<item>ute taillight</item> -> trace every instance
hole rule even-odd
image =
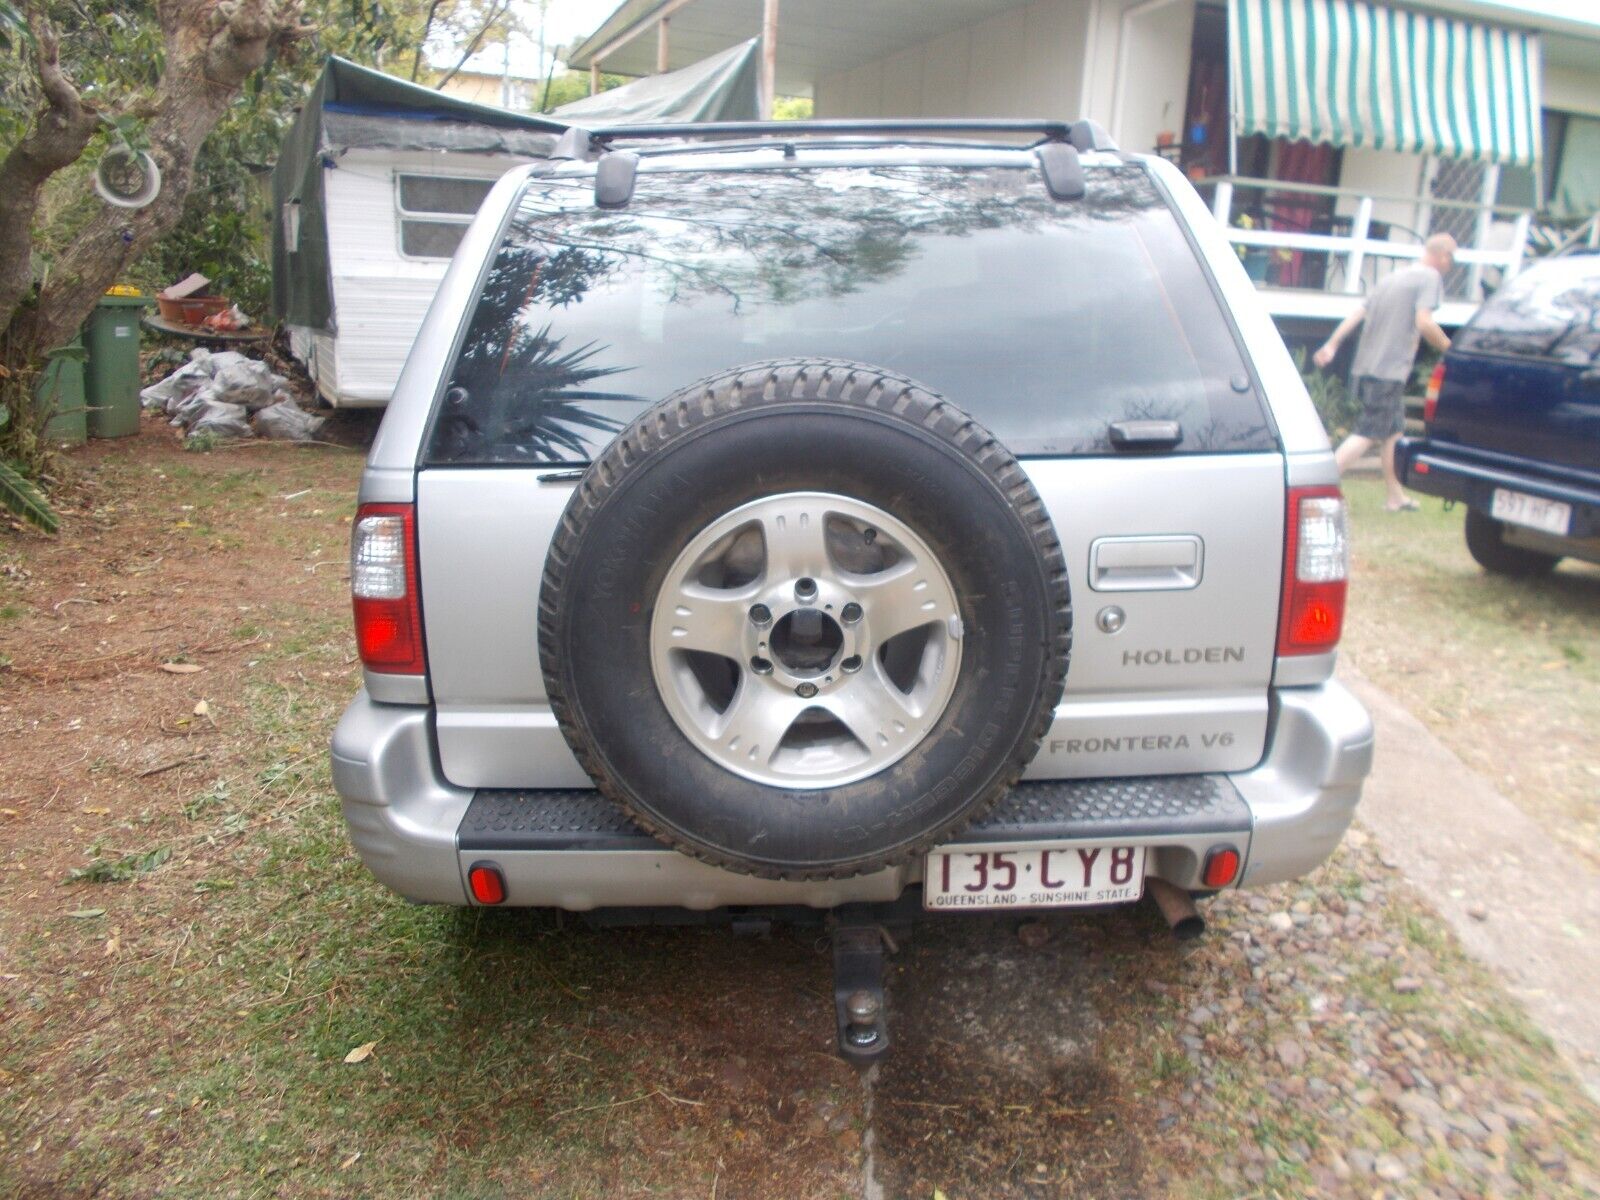
[[[425,667],[419,600],[413,505],[403,504],[369,504],[360,507],[353,527],[351,553],[351,581],[357,645],[360,658],[368,670],[389,674],[422,675]]]
[[[1348,532],[1345,502],[1337,487],[1291,487],[1287,500],[1283,585],[1277,653],[1281,656],[1323,653],[1333,649],[1340,639],[1346,601],[1349,555]]]
[[[1445,375],[1445,363],[1441,360],[1434,368],[1431,374],[1426,388],[1423,415],[1424,422],[1429,425],[1434,421],[1439,397]]]

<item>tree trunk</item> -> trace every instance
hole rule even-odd
[[[164,0],[158,6],[165,44],[165,66],[145,128],[150,152],[162,172],[162,191],[150,205],[136,210],[103,207],[57,259],[35,305],[16,312],[11,319],[9,358],[29,360],[69,340],[104,292],[135,259],[177,224],[193,180],[194,155],[249,76],[263,65],[273,47],[301,35],[300,0]]]
[[[98,128],[99,118],[60,71],[57,56],[57,40],[53,32],[36,21],[31,24],[38,51],[38,73],[44,104],[28,131],[0,163],[0,328],[6,324],[32,287],[31,231],[43,185],[51,175],[78,159]]]

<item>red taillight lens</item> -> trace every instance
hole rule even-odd
[[[1203,865],[1202,880],[1206,887],[1221,888],[1233,882],[1239,871],[1241,860],[1239,852],[1232,846],[1214,847],[1207,855]]]
[[[352,530],[351,580],[357,647],[365,668],[381,673],[420,675],[426,671],[420,613],[413,506],[397,504],[361,505]]]
[[[493,905],[502,903],[507,898],[504,878],[499,868],[491,863],[475,863],[469,868],[468,881],[473,898],[480,904]]]
[[[1445,376],[1446,364],[1442,361],[1436,365],[1431,374],[1426,388],[1423,415],[1425,423],[1432,423],[1435,418],[1439,396]]]
[[[1348,572],[1348,537],[1345,504],[1338,487],[1289,488],[1286,517],[1284,571],[1277,654],[1296,655],[1323,653],[1335,647],[1340,639],[1346,599]]]

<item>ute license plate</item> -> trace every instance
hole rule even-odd
[[[1495,488],[1492,495],[1491,515],[1496,519],[1556,535],[1566,535],[1569,530],[1572,510],[1570,504],[1538,497],[1502,488]]]
[[[1145,848],[1141,846],[1058,846],[997,851],[935,850],[925,862],[924,909],[1025,908],[1101,905],[1137,901],[1142,895],[1145,870]]]

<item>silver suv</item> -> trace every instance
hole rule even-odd
[[[1350,821],[1371,759],[1372,729],[1364,709],[1332,678],[1349,561],[1344,507],[1323,427],[1243,267],[1189,183],[1163,160],[1120,154],[1093,123],[835,123],[569,130],[552,158],[502,178],[467,233],[418,337],[369,456],[354,530],[351,582],[365,685],[333,735],[333,772],[355,846],[378,879],[413,901],[660,913],[833,914],[842,1045],[859,1059],[885,1048],[875,927],[908,908],[990,910],[1131,902],[1149,891],[1180,931],[1199,928],[1193,896],[1301,876],[1329,856]]]

